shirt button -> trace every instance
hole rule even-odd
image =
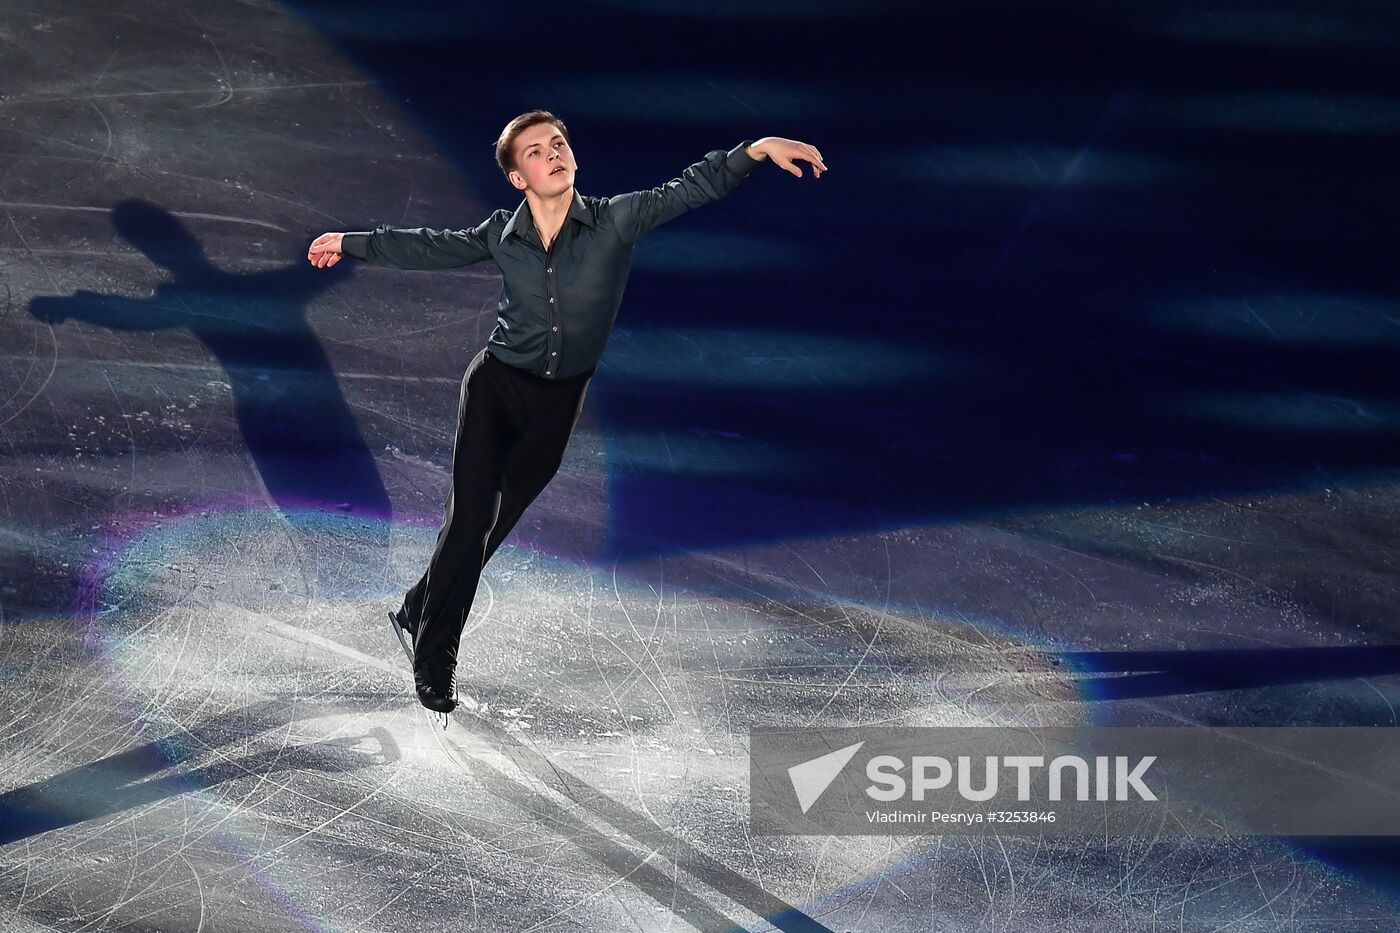
[[[557,332],[559,327],[555,326],[551,328],[553,329],[551,330]]]
[[[554,297],[550,297],[549,301],[550,303],[554,303],[555,302],[555,298]]]
[[[547,267],[547,273],[552,273],[552,267]]]
[[[557,351],[552,351],[551,354],[551,356],[557,356]]]

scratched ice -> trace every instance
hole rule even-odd
[[[85,652],[48,642],[59,622],[8,627],[7,657],[35,657],[36,665],[10,691],[30,712],[6,747],[30,824],[13,831],[5,852],[25,851],[4,876],[22,898],[17,916],[113,917],[123,924],[197,925],[201,916],[258,928],[300,921],[371,930],[406,921],[428,928],[525,929],[562,920],[581,929],[752,928],[794,906],[832,929],[917,929],[933,915],[963,929],[984,912],[1088,928],[1108,910],[1131,926],[1163,914],[1217,916],[1286,896],[1294,917],[1306,917],[1358,896],[1322,867],[1271,842],[1146,839],[1036,841],[1016,838],[846,839],[752,837],[746,832],[746,727],[786,723],[1068,724],[1086,715],[1070,680],[1029,643],[962,619],[913,613],[899,605],[900,580],[923,572],[964,570],[967,551],[1024,549],[1027,539],[982,528],[923,538],[915,531],[799,551],[782,547],[747,554],[749,571],[727,556],[672,558],[642,568],[592,567],[524,547],[503,548],[469,626],[463,654],[468,708],[444,734],[416,708],[397,648],[379,619],[433,541],[428,527],[396,527],[387,564],[343,593],[325,591],[306,569],[327,561],[364,569],[378,544],[344,522],[290,522],[261,508],[166,520],[130,541],[98,597],[106,605]],[[845,587],[839,554],[889,552],[888,602],[815,597],[814,591]],[[786,575],[754,568],[787,563]]]

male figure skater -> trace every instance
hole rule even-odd
[[[530,504],[555,475],[582,410],[586,390],[615,322],[637,240],[655,227],[732,191],[757,163],[768,158],[799,178],[803,173],[794,160],[811,162],[815,178],[827,169],[818,150],[809,144],[777,137],[746,140],[729,151],[715,150],[662,186],[607,198],[583,196],[574,189],[578,165],[563,121],[549,111],[535,110],[511,119],[496,142],[496,163],[525,198],[513,212],[501,208],[476,227],[457,230],[379,226],[370,232],[324,233],[311,243],[307,259],[320,269],[332,266],[347,254],[372,264],[403,269],[441,269],[494,259],[504,276],[497,321],[485,347],[468,364],[461,386],[450,489],[443,524],[427,571],[408,592],[393,621],[412,636],[415,685],[422,706],[446,714],[456,707],[455,673],[459,641],[485,564]]]

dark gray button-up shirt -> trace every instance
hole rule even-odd
[[[598,362],[612,330],[630,269],[633,248],[643,234],[691,209],[724,197],[744,179],[758,162],[744,151],[754,140],[746,140],[729,151],[714,150],[663,186],[605,198],[587,197],[576,192],[564,223],[546,252],[525,200],[512,212],[501,208],[473,229],[394,228],[382,223],[370,232],[344,233],[342,251],[372,264],[404,269],[442,269],[493,259],[504,274],[496,325],[488,340],[493,355],[508,364],[550,379],[565,378],[591,370]]]

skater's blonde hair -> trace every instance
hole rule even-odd
[[[547,122],[553,124],[564,137],[567,142],[572,145],[567,128],[562,120],[551,112],[544,110],[534,110],[515,117],[505,126],[496,143],[495,150],[496,161],[505,175],[517,169],[514,150],[515,141],[522,131],[532,126]]]

